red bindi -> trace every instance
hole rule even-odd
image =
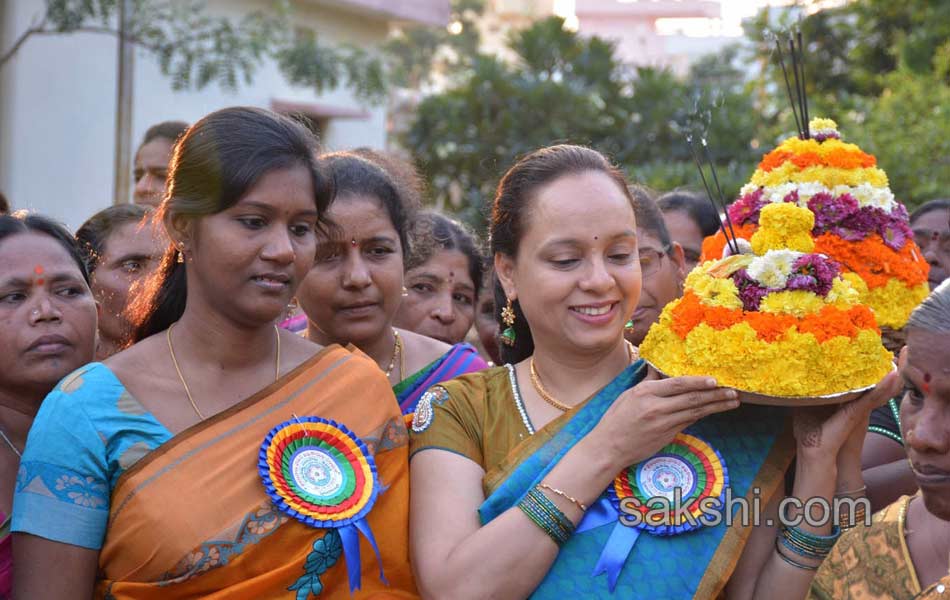
[[[34,267],[34,273],[38,275],[42,275],[44,272],[44,268],[40,265],[38,265]]]

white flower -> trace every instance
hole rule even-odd
[[[783,289],[792,270],[794,263],[803,253],[782,249],[784,250],[771,250],[753,260],[747,271],[750,276],[766,287],[774,289]]]
[[[799,205],[805,207],[809,199],[816,194],[828,191],[826,187],[819,182],[803,182],[798,185]]]
[[[748,195],[753,193],[758,190],[759,186],[751,183],[746,183],[748,184],[743,185],[740,191],[740,197]]]
[[[779,203],[784,201],[785,196],[798,189],[798,184],[791,182],[765,188],[765,193],[768,200],[773,203]]]

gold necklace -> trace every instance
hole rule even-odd
[[[531,357],[529,364],[531,382],[536,391],[543,400],[555,408],[564,412],[569,411],[572,407],[564,404],[555,399],[544,387],[540,380],[540,378],[536,369],[533,356]]]
[[[385,372],[387,378],[391,377],[396,365],[398,359],[400,363],[400,370],[399,375],[403,375],[403,363],[402,359],[403,351],[403,344],[400,336],[397,330],[393,327],[392,331],[395,339],[393,353],[390,363]]]
[[[194,411],[201,421],[206,419],[195,402],[185,379],[181,371],[175,354],[171,337],[172,330],[177,322],[171,325],[166,331],[166,337],[170,355],[177,374],[189,401]],[[274,325],[276,340],[275,381],[279,379],[280,373],[280,365],[281,347],[280,334],[277,325]]]
[[[540,377],[536,369],[533,356],[529,361],[530,378],[533,386],[541,398],[550,405],[563,412],[569,411],[572,407],[562,403],[554,398],[544,387],[540,379]],[[625,340],[628,353],[629,361],[631,363],[638,359],[639,355],[635,346],[630,342]]]

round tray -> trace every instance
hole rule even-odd
[[[837,393],[815,396],[774,396],[746,390],[736,389],[740,402],[752,404],[778,406],[812,406],[842,404],[854,400],[869,390],[873,389],[877,384]],[[644,359],[646,363],[664,378],[670,377],[649,361]]]

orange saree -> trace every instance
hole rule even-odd
[[[417,596],[408,560],[408,438],[401,414],[389,385],[375,364],[360,354],[332,345],[255,396],[189,429],[152,451],[121,476],[112,492],[108,529],[99,559],[100,574],[96,597],[123,599],[226,598],[233,599],[291,598],[413,598]],[[296,417],[314,416],[341,422],[361,439],[375,458],[381,490],[366,519],[380,550],[387,585],[381,579],[376,554],[364,536],[359,536],[361,589],[351,595],[344,555],[336,530],[313,528],[277,510],[265,490],[257,468],[261,443],[272,427]]]

